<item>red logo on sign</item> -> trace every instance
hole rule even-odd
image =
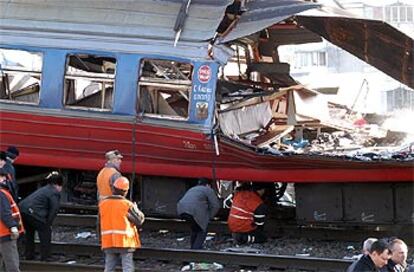
[[[210,80],[211,76],[211,70],[209,66],[208,65],[204,65],[200,67],[198,71],[198,78],[201,83],[206,83]]]

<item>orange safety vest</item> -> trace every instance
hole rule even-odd
[[[12,217],[18,221],[19,225],[18,227],[19,233],[24,233],[24,229],[22,219],[20,212],[20,211],[12,196],[8,191],[4,189],[0,189],[1,192],[5,195],[9,202],[11,207],[11,211]],[[8,236],[12,235],[11,234],[11,232],[9,228],[1,221],[0,222],[0,238]]]
[[[99,208],[101,232],[101,249],[114,248],[141,248],[141,243],[137,229],[127,218],[128,211],[133,204],[132,202],[122,197],[122,198],[109,197],[99,202]]]
[[[101,200],[104,198],[112,195],[111,182],[111,178],[115,173],[119,173],[115,168],[111,167],[104,167],[99,173],[97,177],[97,191],[98,189],[99,200]]]
[[[238,233],[245,233],[250,232],[256,229],[257,227],[254,222],[254,212],[263,202],[259,195],[255,192],[249,191],[240,191],[235,194],[233,200],[232,206],[230,212],[227,223],[229,228],[231,232]]]

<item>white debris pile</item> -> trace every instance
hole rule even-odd
[[[353,111],[344,106],[329,102],[325,95],[316,92],[297,85],[274,92],[258,92],[263,96],[255,96],[249,88],[249,96],[233,99],[242,94],[246,95],[246,91],[237,91],[226,96],[233,98],[232,102],[221,103],[218,117],[221,131],[224,135],[236,141],[254,148],[261,152],[279,156],[294,154],[302,154],[345,157],[351,159],[368,161],[377,160],[414,160],[414,130],[408,121],[414,119],[414,113],[405,111],[391,116],[369,115]]]

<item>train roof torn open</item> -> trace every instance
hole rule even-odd
[[[225,136],[248,145],[261,152],[279,155],[291,153],[342,156],[352,159],[368,161],[373,160],[414,160],[414,132],[407,123],[405,127],[389,128],[389,120],[394,117],[362,113],[330,101],[327,95],[306,88],[291,77],[289,64],[280,62],[277,49],[279,45],[298,44],[322,41],[321,37],[342,48],[409,87],[414,88],[414,43],[412,39],[384,22],[359,18],[342,10],[325,7],[313,2],[291,0],[293,1],[235,1],[229,8],[219,28],[223,31],[219,34],[218,43],[232,44],[237,53],[233,60],[240,70],[240,65],[246,65],[245,72],[234,76],[223,76],[218,88],[219,118],[220,129]],[[239,47],[244,51],[241,55]]]

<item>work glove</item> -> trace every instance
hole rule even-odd
[[[11,235],[10,235],[12,240],[17,240],[19,237],[19,232],[17,228],[18,227],[13,227],[9,230],[11,231]]]
[[[130,222],[139,228],[140,227],[141,227],[145,220],[145,216],[142,211],[139,210],[136,203],[133,203],[128,212],[127,217]]]

